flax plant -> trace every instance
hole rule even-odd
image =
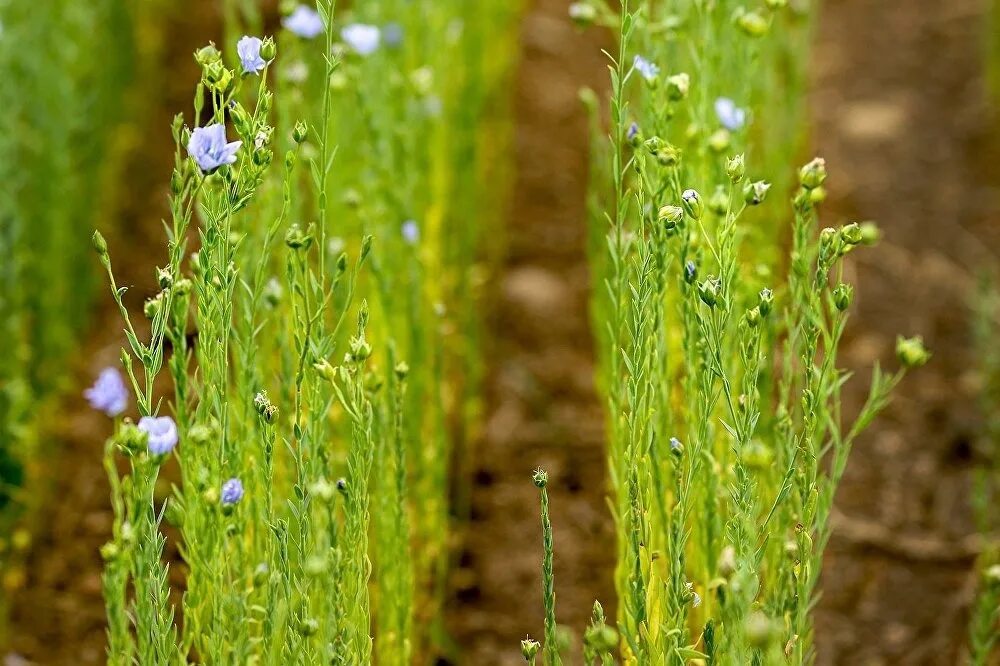
[[[974,472],[973,489],[973,512],[978,530],[984,540],[984,547],[977,563],[979,578],[978,590],[971,612],[969,632],[970,663],[977,666],[989,664],[1000,644],[1000,544],[996,543],[998,526],[993,508],[1000,493],[1000,411],[997,407],[1000,402],[1000,355],[995,348],[995,341],[1000,328],[1000,296],[994,276],[987,273],[981,280],[975,301],[974,342],[980,364],[981,378],[980,401],[984,424],[983,432],[977,447],[980,463]]]
[[[695,658],[718,664],[813,663],[812,615],[834,493],[845,469],[852,444],[886,404],[907,369],[924,364],[930,358],[918,338],[898,340],[899,369],[889,375],[874,367],[867,400],[857,414],[843,414],[840,392],[849,375],[836,364],[854,288],[844,282],[844,257],[878,238],[874,226],[854,224],[821,228],[818,211],[825,198],[826,165],[818,157],[799,169],[794,190],[788,177],[797,143],[793,129],[783,139],[763,127],[789,123],[783,113],[771,123],[782,90],[800,89],[805,40],[791,29],[808,30],[808,14],[781,1],[751,7],[734,2],[672,4],[629,1],[617,13],[601,3],[576,3],[572,14],[617,27],[618,51],[610,57],[610,140],[593,153],[607,162],[595,170],[608,184],[594,180],[590,253],[597,282],[592,313],[603,331],[599,382],[608,397],[610,500],[618,536],[618,652],[625,663],[683,664]],[[784,82],[753,74],[787,68]],[[596,97],[584,95],[597,129]],[[792,201],[782,212],[775,197]],[[591,662],[602,657],[590,648]]]
[[[477,290],[486,230],[490,227],[501,146],[485,130],[506,117],[488,106],[501,87],[508,57],[492,31],[514,15],[506,4],[445,2],[427,11],[405,2],[385,2],[341,14],[331,0],[284,8],[277,39],[243,36],[263,23],[253,3],[226,3],[227,44],[205,46],[194,55],[202,71],[190,117],[178,115],[172,127],[176,146],[164,267],[156,270],[161,292],[144,304],[151,335],[142,341],[100,235],[94,237],[124,323],[128,347],[122,356],[129,388],[95,384],[109,399],[133,393],[141,418],[137,425],[120,418],[106,456],[116,520],[114,538],[105,548],[110,662],[410,664],[441,649],[440,614],[448,545],[449,463],[475,423]],[[186,583],[179,607],[171,607],[160,521],[178,527]],[[175,458],[180,479],[166,499],[152,491]],[[443,42],[463,53],[463,67],[448,68]],[[174,387],[169,398],[158,393],[164,365]],[[134,461],[130,472],[119,477],[118,453]]]

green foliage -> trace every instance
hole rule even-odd
[[[114,539],[105,546],[110,663],[266,663],[405,664],[441,650],[440,618],[448,551],[450,463],[476,423],[477,386],[480,379],[477,287],[484,269],[484,248],[502,198],[507,118],[502,96],[510,60],[507,30],[515,10],[506,3],[374,3],[343,19],[329,0],[316,6],[326,29],[313,40],[282,30],[277,36],[277,57],[258,74],[241,73],[233,36],[255,32],[262,18],[251,3],[226,3],[228,43],[195,53],[204,75],[196,87],[193,117],[177,116],[166,255],[157,275],[161,291],[144,305],[150,333],[144,338],[99,235],[96,242],[129,342],[121,357],[141,416],[173,414],[180,440],[175,456],[153,456],[144,446],[144,435],[126,419],[118,420],[107,452],[115,519]],[[235,163],[204,173],[186,151],[193,128],[226,125],[229,139],[242,141]],[[339,41],[341,28],[352,21],[400,25],[403,39],[362,55]],[[174,609],[163,551],[162,520],[178,527],[186,582],[180,608]],[[175,457],[180,479],[166,498],[153,491]],[[237,503],[223,501],[220,488],[230,478],[241,479],[246,495]],[[115,459],[122,454],[131,462],[129,474],[119,479]],[[161,395],[164,366],[173,382],[172,394]]]
[[[819,207],[824,199],[825,164],[819,158],[803,166],[792,189],[798,122],[796,109],[778,111],[801,91],[810,21],[807,6],[775,2],[754,10],[730,2],[626,3],[618,16],[619,50],[611,59],[610,138],[595,147],[596,169],[607,181],[593,181],[591,249],[595,278],[593,317],[603,334],[600,379],[608,401],[611,502],[618,535],[619,652],[624,663],[684,664],[695,658],[718,664],[813,663],[812,611],[834,494],[854,442],[885,405],[907,368],[922,365],[930,358],[918,338],[898,341],[901,369],[889,375],[874,367],[868,400],[857,415],[843,414],[840,393],[849,376],[836,364],[854,288],[844,283],[843,257],[876,237],[872,227],[819,228]],[[596,98],[585,96],[598,128]],[[613,12],[597,3],[606,24]],[[590,648],[590,664],[604,657]],[[781,208],[791,198],[791,215]]]
[[[974,344],[981,374],[980,405],[985,424],[977,448],[979,463],[974,471],[973,490],[973,511],[978,530],[986,541],[977,566],[980,573],[979,588],[972,610],[970,622],[970,663],[981,666],[991,663],[1000,639],[1000,545],[996,541],[999,526],[995,508],[1000,492],[1000,376],[1000,352],[995,344],[1000,330],[1000,298],[995,275],[985,274],[980,283],[975,304]]]
[[[67,0],[33,3],[4,0],[0,4],[0,137],[0,239],[0,379],[0,533],[5,544],[12,534],[31,535],[21,525],[28,523],[46,487],[43,457],[52,451],[43,428],[63,390],[93,303],[96,271],[86,241],[90,228],[102,221],[109,189],[106,182],[117,165],[111,147],[122,117],[121,95],[132,84],[135,23],[130,0],[96,0],[84,3]],[[23,553],[8,548],[1,559],[5,573],[18,579]],[[106,53],[105,45],[114,42],[116,47]]]

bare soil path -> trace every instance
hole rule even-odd
[[[814,61],[813,111],[817,152],[828,159],[832,199],[827,220],[877,219],[886,234],[881,246],[858,255],[856,265],[859,293],[846,360],[853,368],[866,368],[874,358],[889,358],[896,333],[922,334],[935,355],[931,363],[907,379],[890,409],[856,446],[836,505],[846,518],[834,535],[825,565],[818,635],[820,664],[960,664],[972,587],[971,560],[962,545],[973,529],[969,506],[970,477],[981,420],[976,410],[976,366],[968,307],[978,269],[996,267],[1000,240],[1000,174],[996,169],[1000,120],[985,98],[982,78],[983,3],[975,0],[831,0],[824,3]],[[851,404],[860,402],[863,382],[855,382]]]
[[[588,318],[589,279],[585,254],[588,133],[586,115],[577,95],[582,86],[607,89],[607,74],[598,31],[577,32],[567,17],[568,0],[528,1],[521,29],[521,59],[514,92],[516,180],[507,228],[508,252],[496,287],[489,328],[493,341],[487,392],[487,421],[483,441],[478,443],[470,522],[465,529],[461,567],[454,573],[455,601],[450,622],[457,642],[464,647],[462,665],[523,664],[518,641],[528,633],[541,639],[542,615],[539,495],[531,480],[532,469],[540,465],[548,471],[555,549],[555,590],[559,620],[581,635],[596,597],[613,613],[612,569],[615,542],[605,502],[604,406],[595,393],[593,347]]]

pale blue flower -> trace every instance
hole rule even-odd
[[[237,42],[237,52],[241,62],[244,73],[257,73],[264,69],[266,62],[260,55],[262,41],[259,37],[244,36]]]
[[[627,140],[631,142],[639,135],[640,129],[636,122],[632,122],[628,128],[626,136]]]
[[[231,478],[225,482],[222,486],[220,497],[221,502],[224,506],[228,506],[236,504],[243,498],[244,492],[244,488],[242,482],[237,478]]]
[[[300,37],[307,39],[312,39],[323,33],[324,27],[322,19],[316,10],[305,5],[298,5],[291,14],[283,19],[283,24],[285,28]]]
[[[394,47],[398,46],[402,43],[404,36],[404,31],[401,25],[396,22],[390,22],[383,26],[382,31],[382,38],[386,45],[390,47]]]
[[[225,126],[220,122],[206,127],[194,129],[187,147],[188,153],[197,163],[202,170],[207,173],[223,165],[233,164],[236,160],[236,154],[242,144],[241,140],[227,143]]]
[[[115,368],[109,367],[101,371],[93,386],[85,391],[84,395],[89,402],[91,407],[104,413],[111,417],[119,415],[126,409],[129,396],[129,392],[119,372]]]
[[[727,129],[731,131],[736,131],[740,129],[744,126],[746,119],[746,110],[738,107],[732,99],[724,97],[719,97],[714,104],[716,114],[720,123]]]
[[[409,219],[402,224],[401,231],[403,237],[406,242],[411,245],[414,245],[418,243],[420,238],[419,226],[415,220]]]
[[[154,417],[150,416],[143,416],[137,425],[139,430],[146,433],[148,437],[147,443],[149,452],[154,455],[164,455],[172,451],[178,441],[178,434],[176,426],[171,416]]]
[[[639,55],[635,55],[633,62],[633,66],[643,77],[647,81],[655,80],[659,73],[659,66]]]
[[[353,23],[344,27],[341,32],[341,36],[344,42],[353,50],[360,55],[365,56],[369,55],[377,50],[379,46],[381,38],[381,30],[376,26],[367,24]]]

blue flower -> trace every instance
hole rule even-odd
[[[714,105],[716,114],[721,124],[727,129],[731,131],[736,131],[740,129],[744,126],[746,119],[746,113],[745,109],[739,108],[731,98],[721,97],[716,100]]]
[[[222,486],[220,497],[221,503],[225,506],[230,506],[239,502],[242,498],[244,494],[244,490],[242,482],[237,478],[231,478],[225,482]]]
[[[111,366],[101,371],[93,386],[85,391],[84,395],[89,402],[91,407],[104,413],[111,417],[119,415],[126,409],[129,396],[129,392],[119,372]]]
[[[689,284],[693,283],[697,276],[697,265],[692,261],[690,260],[686,262],[684,270],[684,277],[685,281]]]
[[[266,61],[260,56],[262,41],[259,37],[244,36],[237,42],[237,52],[243,68],[244,73],[256,73],[261,71],[266,65]]]
[[[402,26],[396,22],[390,22],[383,26],[382,31],[382,37],[386,45],[390,47],[394,47],[398,46],[402,43],[404,36],[404,32]]]
[[[324,27],[322,19],[318,13],[313,9],[305,5],[298,5],[290,15],[283,19],[283,24],[285,28],[300,37],[307,39],[312,39],[323,33]]]
[[[647,60],[639,55],[635,55],[633,62],[633,66],[643,77],[647,82],[655,80],[659,73],[659,67],[652,62]]]
[[[636,138],[639,134],[640,129],[636,122],[632,122],[628,128],[626,136],[627,140],[631,142]]]
[[[419,242],[420,236],[419,228],[417,222],[411,219],[406,221],[402,224],[401,231],[403,237],[406,242],[411,245],[414,245]]]
[[[365,56],[369,55],[377,50],[379,46],[381,38],[381,31],[377,26],[358,23],[354,23],[344,27],[341,32],[341,36],[345,43],[353,50],[360,55]]]
[[[197,163],[202,170],[207,173],[223,165],[233,164],[236,160],[236,153],[242,145],[241,141],[226,143],[225,125],[218,123],[206,127],[194,129],[187,147],[188,153]]]
[[[172,418],[168,416],[157,417],[145,416],[140,419],[137,427],[141,431],[146,433],[149,452],[154,455],[164,455],[172,451],[178,441],[178,435],[176,426]]]

